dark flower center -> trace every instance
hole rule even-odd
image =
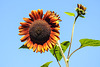
[[[29,29],[29,31],[30,37],[32,42],[35,43],[42,45],[49,39],[51,31],[51,28],[49,24],[44,20],[35,20],[31,25]]]

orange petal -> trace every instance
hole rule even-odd
[[[42,50],[39,52],[42,53]]]
[[[38,49],[36,49],[36,54],[38,51]]]
[[[49,17],[51,13],[50,11],[47,11],[43,18],[44,21],[47,17]]]
[[[42,47],[42,52],[45,52],[43,45]]]
[[[59,21],[55,21],[51,23],[56,23],[56,25],[59,24]]]
[[[19,23],[23,26],[30,26],[30,24],[29,23],[21,22]]]
[[[32,10],[31,13],[35,18],[36,19],[40,18],[39,17],[39,16],[36,10]]]
[[[23,42],[29,37],[29,34],[27,34],[20,39],[22,43]]]
[[[50,37],[54,40],[58,41],[60,39],[58,37],[52,34],[50,34]]]
[[[53,30],[60,30],[60,28],[58,27],[54,27],[56,28],[50,28]]]
[[[51,31],[51,34],[53,34],[57,36],[61,35],[60,34],[56,32]]]
[[[50,10],[49,12],[48,10],[46,18],[47,16],[48,18],[51,14]]]
[[[59,36],[54,35],[59,39],[57,40],[60,40]]]
[[[25,27],[19,26],[18,29],[23,29]]]
[[[19,32],[25,31],[29,31],[29,28],[22,28],[24,29],[19,29]]]
[[[31,40],[28,44],[27,42],[27,47],[29,48],[31,44]]]
[[[84,8],[84,10],[85,12],[87,8],[86,7],[82,7]]]
[[[31,44],[29,48],[30,49],[34,47],[32,46],[34,46],[32,41],[31,40]]]
[[[38,45],[35,43],[33,47],[33,48],[34,53]]]
[[[59,15],[56,15],[57,18]]]
[[[49,22],[52,24],[50,24],[51,28],[57,27],[60,28],[59,24]]]
[[[56,23],[56,21],[55,21],[51,23]]]
[[[24,18],[22,19],[28,23],[31,23],[34,22],[30,20],[30,18]]]
[[[80,8],[80,4],[77,4],[77,7]]]
[[[58,41],[54,40],[50,37],[50,41],[54,43],[58,43],[56,42]]]
[[[52,31],[57,33],[60,34],[58,30],[54,28],[53,27]]]
[[[54,48],[54,47],[56,43],[55,43],[51,41],[50,44],[51,42],[52,48]]]
[[[63,21],[60,19],[58,19],[58,21]]]
[[[44,43],[43,46],[44,50],[46,50],[46,43]]]
[[[52,46],[50,42],[50,39],[49,41],[48,39],[47,44],[50,48],[51,50]]]
[[[52,42],[50,43],[54,46],[55,46],[57,42],[56,43]]]
[[[45,42],[43,46],[46,51],[48,51],[48,48],[47,43],[46,44]]]
[[[50,19],[50,22],[53,22],[58,20],[58,17],[54,17]]]
[[[38,45],[38,48],[37,49],[39,53],[42,49],[42,45]]]
[[[40,20],[40,17],[37,11],[35,9],[35,12],[38,20],[39,18]]]
[[[41,11],[39,8],[37,11],[41,19],[40,11],[41,13]]]
[[[41,53],[46,51],[43,49],[43,45],[42,48],[40,52]]]
[[[45,13],[43,19],[43,21],[46,17],[47,13]]]
[[[80,9],[84,8],[83,7],[81,3],[80,5]]]
[[[43,10],[41,8],[40,13],[40,18],[42,19],[43,14]]]
[[[24,46],[28,44],[30,42],[30,38],[28,38],[26,42],[25,41]]]
[[[48,18],[50,19],[49,16],[51,15],[51,11],[47,11],[43,18],[44,21],[47,17]]]
[[[35,18],[30,12],[29,14],[30,18],[33,20],[35,20]]]
[[[49,17],[50,19],[56,16],[54,15],[50,15]]]
[[[37,11],[40,16],[40,9],[37,10]]]
[[[29,28],[28,26],[19,26],[18,29]]]
[[[19,35],[25,35],[29,33],[29,31],[23,31],[18,34]]]

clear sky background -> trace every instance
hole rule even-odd
[[[21,42],[20,41],[21,36],[18,35],[18,27],[21,25],[18,23],[23,22],[23,17],[29,17],[29,12],[30,14],[31,10],[43,9],[44,13],[48,10],[54,11],[53,10],[59,14],[62,20],[62,21],[60,24],[60,42],[67,41],[65,40],[70,41],[72,28],[74,20],[74,17],[69,16],[64,13],[65,12],[72,12],[76,14],[75,9],[76,6],[77,8],[77,3],[82,4],[87,7],[87,14],[84,16],[86,17],[85,19],[81,18],[78,18],[78,19],[75,26],[74,36],[72,46],[71,52],[80,46],[79,40],[83,38],[86,38],[100,40],[100,0],[1,0],[0,3],[0,67],[39,67],[43,64],[50,61],[53,61],[50,65],[49,67],[59,67],[58,62],[57,64],[56,60],[49,51],[41,54],[42,53],[36,53],[31,50],[25,49],[18,49],[18,48],[25,43]],[[69,62],[69,66],[72,67],[100,67],[100,47],[86,47],[81,49],[72,55]],[[63,67],[65,67],[65,63],[63,59],[60,62],[62,66]],[[67,50],[65,53],[65,54],[67,58]]]

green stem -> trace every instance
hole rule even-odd
[[[71,41],[69,47],[69,49],[67,57],[68,58],[70,53],[72,41],[73,37],[74,29],[76,21],[79,16],[78,14],[75,18],[72,30]]]
[[[72,52],[68,58],[69,59],[72,55],[74,53],[82,47],[77,48],[75,51]]]
[[[58,46],[62,56],[65,62],[66,66],[67,67],[69,67],[67,60],[64,54],[59,41],[58,40],[57,46]]]

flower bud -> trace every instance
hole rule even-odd
[[[78,15],[85,15],[87,13],[85,12],[87,8],[85,7],[81,4],[77,4],[77,8],[75,10],[77,11]]]

